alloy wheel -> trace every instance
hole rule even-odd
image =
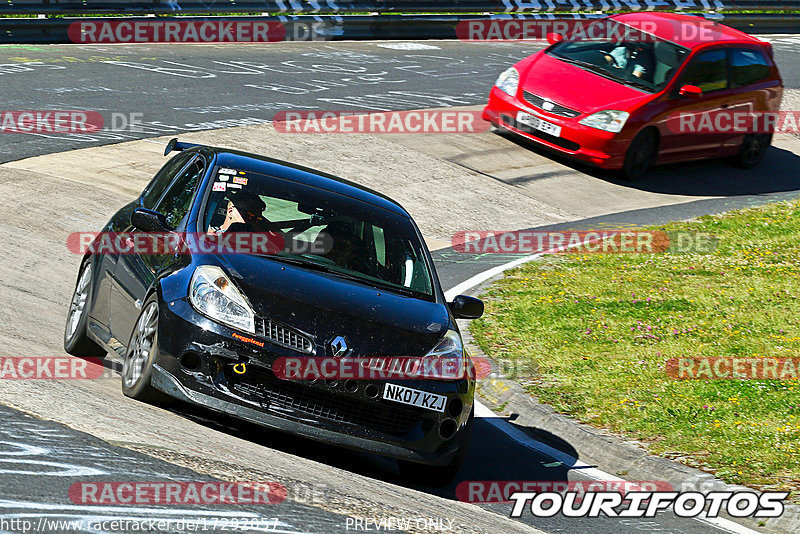
[[[135,329],[134,335],[124,362],[122,374],[122,378],[126,387],[133,387],[140,379],[154,347],[157,329],[158,313],[158,306],[156,302],[151,302],[145,309],[140,316]]]
[[[71,301],[68,314],[67,327],[65,330],[65,341],[71,341],[77,333],[82,317],[85,312],[89,294],[89,290],[92,277],[92,264],[88,261],[82,272]]]

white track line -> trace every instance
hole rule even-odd
[[[534,439],[518,428],[513,426],[496,414],[476,399],[475,404],[475,416],[479,417],[521,445],[562,463],[569,467],[578,469],[580,474],[595,480],[608,481],[623,481],[623,479],[591,466],[566,453]],[[534,254],[500,265],[478,274],[458,284],[445,293],[446,300],[450,301],[457,295],[463,293],[488,280],[510,269],[540,258],[544,254]],[[759,532],[727,519],[719,517],[712,518],[699,516],[692,519],[697,520],[720,530],[734,534],[760,534]]]

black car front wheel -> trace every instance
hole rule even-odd
[[[655,161],[657,155],[658,139],[654,130],[650,129],[646,129],[638,134],[631,143],[626,153],[625,159],[621,173],[624,178],[630,181],[635,180],[643,176]]]
[[[760,162],[772,141],[772,134],[746,134],[744,138],[738,154],[735,156],[733,161],[736,166],[747,169],[754,167]]]
[[[157,295],[153,295],[145,303],[132,333],[123,364],[122,377],[122,391],[127,396],[145,402],[157,403],[166,400],[167,396],[154,388],[151,384],[152,369],[158,355],[158,324],[159,308]]]
[[[65,326],[64,339],[64,348],[67,353],[80,357],[102,357],[106,356],[106,351],[87,336],[87,327],[90,304],[92,300],[93,274],[93,262],[89,259],[84,264],[79,274],[75,289],[70,303]]]
[[[448,485],[457,475],[465,459],[474,424],[474,407],[462,432],[461,441],[461,446],[448,464],[443,466],[433,466],[402,460],[398,460],[398,464],[402,477],[409,481],[431,487],[443,487]]]

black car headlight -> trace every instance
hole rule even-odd
[[[423,360],[423,366],[424,372],[427,378],[461,379],[467,377],[467,356],[460,334],[454,330],[449,330],[446,334],[432,350],[426,354]]]
[[[255,318],[254,313],[250,305],[242,294],[231,281],[222,269],[216,266],[206,266],[197,267],[192,277],[189,293],[189,299],[193,307],[202,314],[225,325],[253,334],[255,333]]]

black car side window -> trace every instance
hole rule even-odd
[[[143,206],[148,209],[152,209],[158,201],[177,173],[184,167],[191,157],[191,153],[179,153],[167,162],[158,172],[145,190],[142,198]]]
[[[753,49],[731,49],[730,54],[731,70],[732,82],[734,87],[741,87],[753,84],[770,77],[771,69],[766,59],[761,52]]]
[[[681,83],[677,86],[692,85],[699,87],[705,93],[726,89],[728,86],[727,55],[725,49],[719,49],[702,53],[690,61],[681,77]]]
[[[199,157],[187,167],[175,181],[155,210],[164,215],[168,224],[173,228],[177,228],[183,219],[187,214],[191,205],[191,201],[200,179],[204,173],[205,167],[203,159]]]

